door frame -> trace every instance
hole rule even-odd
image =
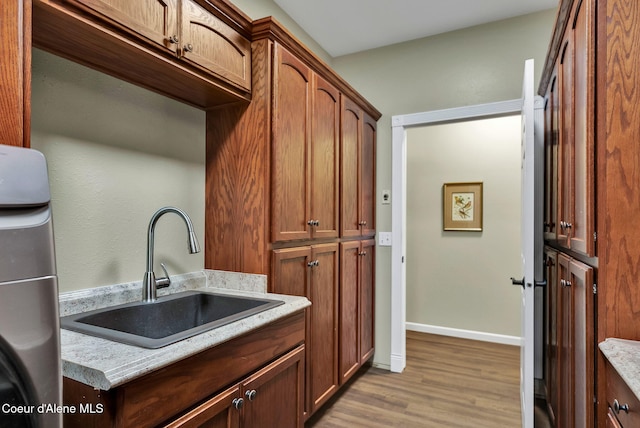
[[[404,262],[406,254],[406,173],[407,129],[415,127],[517,115],[521,113],[522,100],[518,98],[512,100],[454,108],[402,115],[392,116],[392,196],[392,227],[391,266],[390,367],[391,372],[401,373],[406,366],[406,266]]]

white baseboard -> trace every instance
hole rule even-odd
[[[406,366],[406,356],[404,355],[398,355],[392,354],[391,356],[390,367],[390,371],[396,373],[402,373],[402,372]]]
[[[455,337],[496,343],[517,346],[521,346],[522,341],[520,337],[467,330],[445,327],[414,323],[406,322],[406,330]]]

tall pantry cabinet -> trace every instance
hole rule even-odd
[[[545,205],[544,216],[547,274],[547,355],[545,380],[548,406],[556,427],[606,427],[608,418],[607,384],[614,375],[596,346],[610,336],[640,341],[640,286],[636,269],[640,258],[640,223],[634,214],[640,205],[640,92],[640,44],[640,8],[637,2],[625,0],[561,0],[539,91],[545,99]]]
[[[306,296],[313,303],[307,310],[306,333],[306,388],[305,413],[308,417],[330,398],[350,376],[342,374],[343,360],[353,360],[355,370],[373,356],[374,254],[375,163],[376,121],[381,114],[270,17],[254,22],[252,49],[252,104],[209,110],[207,114],[206,234],[205,263],[206,268],[264,274],[268,276],[269,292]],[[359,248],[356,258],[345,256],[344,246]]]

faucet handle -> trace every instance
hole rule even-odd
[[[161,289],[159,288],[164,288],[168,287],[171,283],[171,281],[165,265],[164,263],[160,263],[162,270],[164,271],[165,277],[160,278],[156,279],[156,288]]]

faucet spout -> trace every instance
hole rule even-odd
[[[155,227],[157,222],[161,216],[167,213],[174,213],[180,216],[184,221],[187,228],[188,236],[188,249],[190,254],[199,253],[200,249],[198,241],[194,231],[192,222],[189,216],[183,211],[174,207],[164,207],[155,212],[151,219],[148,227],[147,246],[146,269],[142,282],[143,296],[142,300],[146,302],[154,302],[157,297],[157,289],[159,285],[168,286],[170,282],[169,278],[156,279],[153,269],[154,259],[154,239]]]

